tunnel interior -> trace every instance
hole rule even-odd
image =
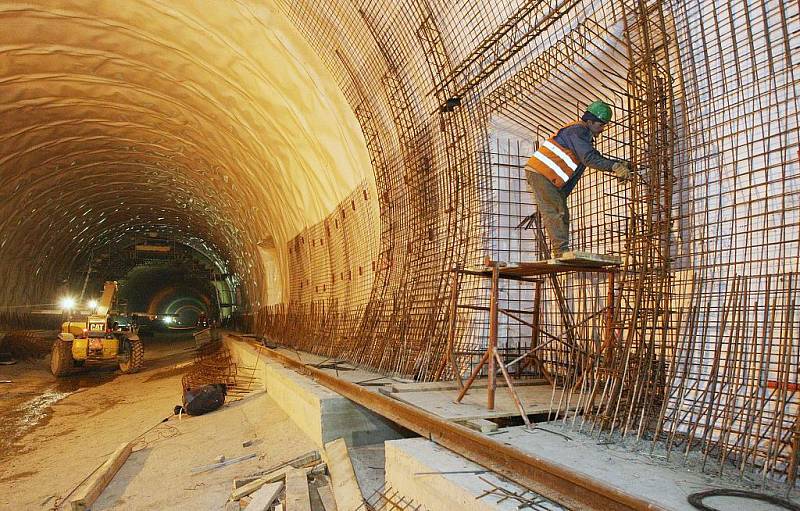
[[[480,370],[493,331],[499,359],[518,362],[537,349],[541,363],[518,368],[524,376],[552,378],[554,386],[578,386],[589,396],[600,388],[602,404],[591,418],[599,430],[701,438],[705,452],[752,450],[742,462],[783,474],[796,461],[786,441],[773,453],[751,425],[770,427],[777,439],[794,437],[785,410],[797,411],[796,397],[782,389],[796,388],[797,277],[800,272],[800,162],[797,151],[800,120],[797,5],[787,2],[734,4],[705,1],[521,1],[219,2],[92,2],[57,0],[45,3],[0,2],[0,50],[0,329],[57,327],[59,297],[88,298],[108,280],[120,281],[122,298],[135,312],[190,321],[204,312],[262,339],[416,381],[440,381]],[[503,284],[500,295],[490,299],[491,283],[469,268],[547,259],[549,248],[527,181],[525,164],[546,137],[580,118],[587,104],[602,98],[614,108],[614,119],[594,143],[600,152],[637,169],[631,184],[605,172],[588,172],[568,197],[572,249],[620,258],[618,275],[579,273],[549,277],[538,292],[523,280]],[[492,305],[529,315],[537,302],[540,321],[488,318]],[[718,407],[737,420],[719,422]],[[742,367],[758,377],[738,378]]]
[[[0,280],[4,282],[0,300],[11,314],[54,303],[64,294],[79,295],[87,278],[95,279],[100,257],[122,252],[151,234],[194,249],[213,261],[217,275],[225,275],[242,312],[286,299],[286,251],[279,248],[306,226],[317,222],[357,186],[373,180],[363,138],[353,114],[327,72],[291,25],[271,7],[254,3],[219,5],[212,12],[198,3],[174,7],[156,2],[119,5],[66,2],[39,6],[3,3],[0,15],[16,28],[3,32],[2,115],[0,178]],[[105,279],[124,279],[127,269],[117,265],[118,274],[105,272]]]

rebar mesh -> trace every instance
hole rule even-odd
[[[468,372],[486,349],[488,282],[468,275],[456,280],[451,270],[491,260],[526,261],[542,259],[548,251],[522,168],[541,140],[579,116],[587,103],[601,97],[614,105],[615,121],[595,143],[602,154],[634,162],[638,175],[630,186],[600,172],[588,172],[569,198],[572,249],[620,256],[624,262],[613,279],[613,307],[606,309],[608,274],[573,273],[545,278],[539,321],[541,331],[563,339],[540,350],[544,368],[556,378],[552,416],[563,416],[575,390],[589,408],[573,425],[603,434],[646,438],[687,454],[698,449],[707,460],[794,480],[800,432],[797,417],[798,353],[792,342],[800,335],[800,318],[795,314],[800,245],[797,52],[800,20],[796,2],[634,1],[373,2],[280,3],[283,10],[334,74],[361,124],[375,175],[381,228],[379,241],[364,236],[367,218],[353,219],[335,245],[316,243],[349,207],[347,199],[325,222],[290,242],[291,302],[260,311],[254,328],[286,344],[422,380],[450,378],[446,339],[452,313],[456,315],[453,349],[458,369]],[[498,346],[506,361],[523,355],[535,344],[530,326],[503,315]],[[534,290],[527,283],[503,282],[500,308],[525,312],[533,311]],[[453,285],[458,288],[459,310],[447,307]],[[531,364],[517,373],[536,374],[541,368]],[[613,315],[613,332],[605,333],[607,315]],[[356,266],[364,280],[349,280]]]

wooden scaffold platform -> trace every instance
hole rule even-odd
[[[582,252],[567,252],[562,258],[533,262],[506,262],[486,260],[483,266],[453,269],[453,281],[450,303],[450,323],[448,333],[447,358],[458,381],[460,389],[455,402],[460,403],[486,364],[488,374],[487,397],[487,408],[491,411],[495,407],[496,375],[499,368],[521,417],[527,426],[531,425],[508,370],[509,366],[518,364],[518,372],[533,363],[551,385],[557,384],[537,352],[553,341],[565,341],[549,334],[550,339],[543,343],[539,342],[542,332],[540,321],[543,285],[546,277],[550,279],[565,325],[565,336],[571,339],[571,333],[576,327],[556,276],[565,273],[604,273],[608,275],[605,307],[588,318],[596,317],[600,313],[604,313],[604,326],[600,356],[610,347],[613,341],[614,319],[614,290],[615,276],[621,263],[618,257],[593,254]],[[489,311],[489,336],[486,350],[466,381],[462,381],[453,350],[456,328],[456,315],[458,309]],[[500,313],[532,329],[530,350],[506,364],[498,352],[498,319]],[[532,311],[501,308],[498,304],[499,286],[500,279],[528,282],[534,285],[534,302]],[[489,307],[458,304],[460,275],[471,275],[491,279]],[[520,315],[532,315],[530,322],[522,319]]]

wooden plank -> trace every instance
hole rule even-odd
[[[72,511],[82,511],[90,508],[128,458],[132,449],[132,443],[128,442],[119,446],[99,469],[91,477],[86,483],[79,488],[75,496],[70,502]]]
[[[570,251],[564,253],[559,259],[560,261],[568,263],[573,263],[599,265],[621,265],[621,258],[617,256],[613,256],[602,254],[597,254],[581,251]]]
[[[497,392],[495,410],[488,410],[486,406],[486,397],[484,389],[473,389],[463,398],[461,403],[454,403],[455,392],[451,391],[436,391],[392,393],[388,394],[394,399],[416,407],[446,420],[457,421],[461,422],[474,419],[487,419],[516,416],[519,412],[507,389],[503,389]],[[549,412],[551,408],[552,387],[548,385],[535,385],[516,388],[518,395],[528,414],[532,415]],[[573,411],[578,400],[578,393],[573,393],[568,410]],[[556,392],[560,394],[562,392],[559,388]]]
[[[446,381],[444,382],[430,382],[408,383],[399,384],[395,383],[391,385],[392,392],[417,392],[436,391],[457,390],[461,388],[456,381]],[[539,378],[534,379],[521,379],[514,382],[514,387],[533,385],[548,385],[547,380]],[[488,384],[487,380],[483,379],[474,381],[470,388],[486,388]],[[506,386],[505,382],[498,382],[498,386]]]
[[[318,487],[317,490],[322,504],[325,511],[337,511],[336,503],[330,483],[325,485]]]
[[[239,488],[256,480],[261,478],[261,476],[247,476],[249,477],[234,478],[233,483],[233,491]]]
[[[331,485],[337,508],[343,511],[353,511],[362,506],[364,502],[349,455],[345,441],[341,438],[325,444],[325,455],[327,464],[331,477]]]
[[[289,466],[285,466],[268,474],[263,477],[246,484],[236,489],[231,493],[230,500],[238,500],[245,496],[254,492],[266,484],[272,483],[284,478],[289,471],[294,470],[294,467]],[[307,475],[311,470],[311,468],[301,468]]]
[[[484,419],[468,419],[470,420],[463,421],[464,425],[472,429],[486,433],[495,431],[498,429],[498,425],[491,421]]]
[[[283,488],[284,484],[282,480],[274,483],[264,485],[252,495],[252,499],[245,509],[247,511],[269,511],[272,504],[278,496]]]
[[[517,279],[521,277],[531,277],[561,273],[576,272],[607,272],[620,265],[620,259],[613,256],[602,256],[612,258],[602,262],[590,259],[582,259],[576,256],[568,256],[567,260],[563,258],[539,261],[521,262],[490,262],[490,265],[497,265],[500,278],[506,278]],[[491,266],[477,266],[467,269],[458,271],[487,278],[492,276]]]
[[[286,511],[311,511],[311,505],[306,472],[302,469],[294,469],[287,472],[286,479],[286,494],[285,503]]]

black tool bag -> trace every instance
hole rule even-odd
[[[216,410],[224,404],[227,390],[225,384],[209,384],[199,387],[186,389],[183,394],[183,405],[184,411],[190,415],[201,415]]]

